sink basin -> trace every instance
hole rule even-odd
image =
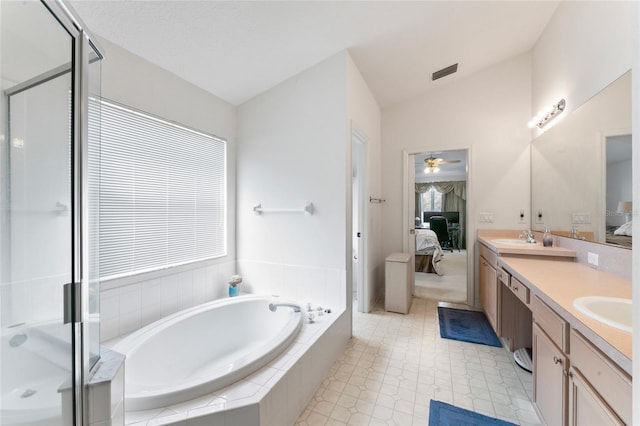
[[[631,299],[597,296],[589,296],[575,299],[573,305],[577,310],[586,315],[605,324],[630,333],[632,332],[632,304]]]
[[[533,243],[528,243],[524,240],[518,239],[493,239],[492,242],[497,244],[516,245],[528,245]]]

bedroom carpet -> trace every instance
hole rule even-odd
[[[459,426],[463,425],[484,426],[515,426],[514,423],[509,422],[464,409],[439,401],[431,400],[429,413],[429,426]]]
[[[497,347],[502,347],[501,342],[495,334],[492,328],[483,312],[454,309],[450,308],[438,307],[438,315],[440,327],[440,333],[441,337],[449,339],[481,344]]]
[[[428,299],[456,303],[466,303],[467,297],[467,253],[465,249],[460,252],[446,252],[441,262],[442,268],[444,273],[441,277],[433,273],[428,273],[416,272],[415,277],[415,296],[424,299]]]

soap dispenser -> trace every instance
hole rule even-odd
[[[550,231],[550,228],[547,226],[545,229],[545,231],[543,237],[543,246],[546,247],[552,247],[553,243],[553,238]]]

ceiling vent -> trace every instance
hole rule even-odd
[[[450,66],[444,68],[433,73],[432,76],[432,81],[439,79],[454,73],[457,72],[458,64],[459,63],[457,63]]]

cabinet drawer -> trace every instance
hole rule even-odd
[[[490,250],[489,248],[482,244],[480,244],[480,256],[484,257],[487,262],[494,268],[498,267],[497,266],[497,254]]]
[[[517,279],[511,275],[511,282],[510,287],[512,291],[525,305],[529,305],[530,301],[530,292],[529,288]]]
[[[508,287],[510,286],[510,274],[500,267],[497,267],[496,271],[498,280]]]
[[[631,424],[632,402],[632,380],[626,373],[621,370],[605,355],[576,330],[571,329],[570,335],[571,357],[572,363],[619,417],[627,424]]]
[[[568,340],[569,336],[568,323],[554,311],[536,296],[535,295],[531,301],[531,307],[533,315],[533,320],[540,325],[540,326],[558,347],[565,353],[569,353]]]

